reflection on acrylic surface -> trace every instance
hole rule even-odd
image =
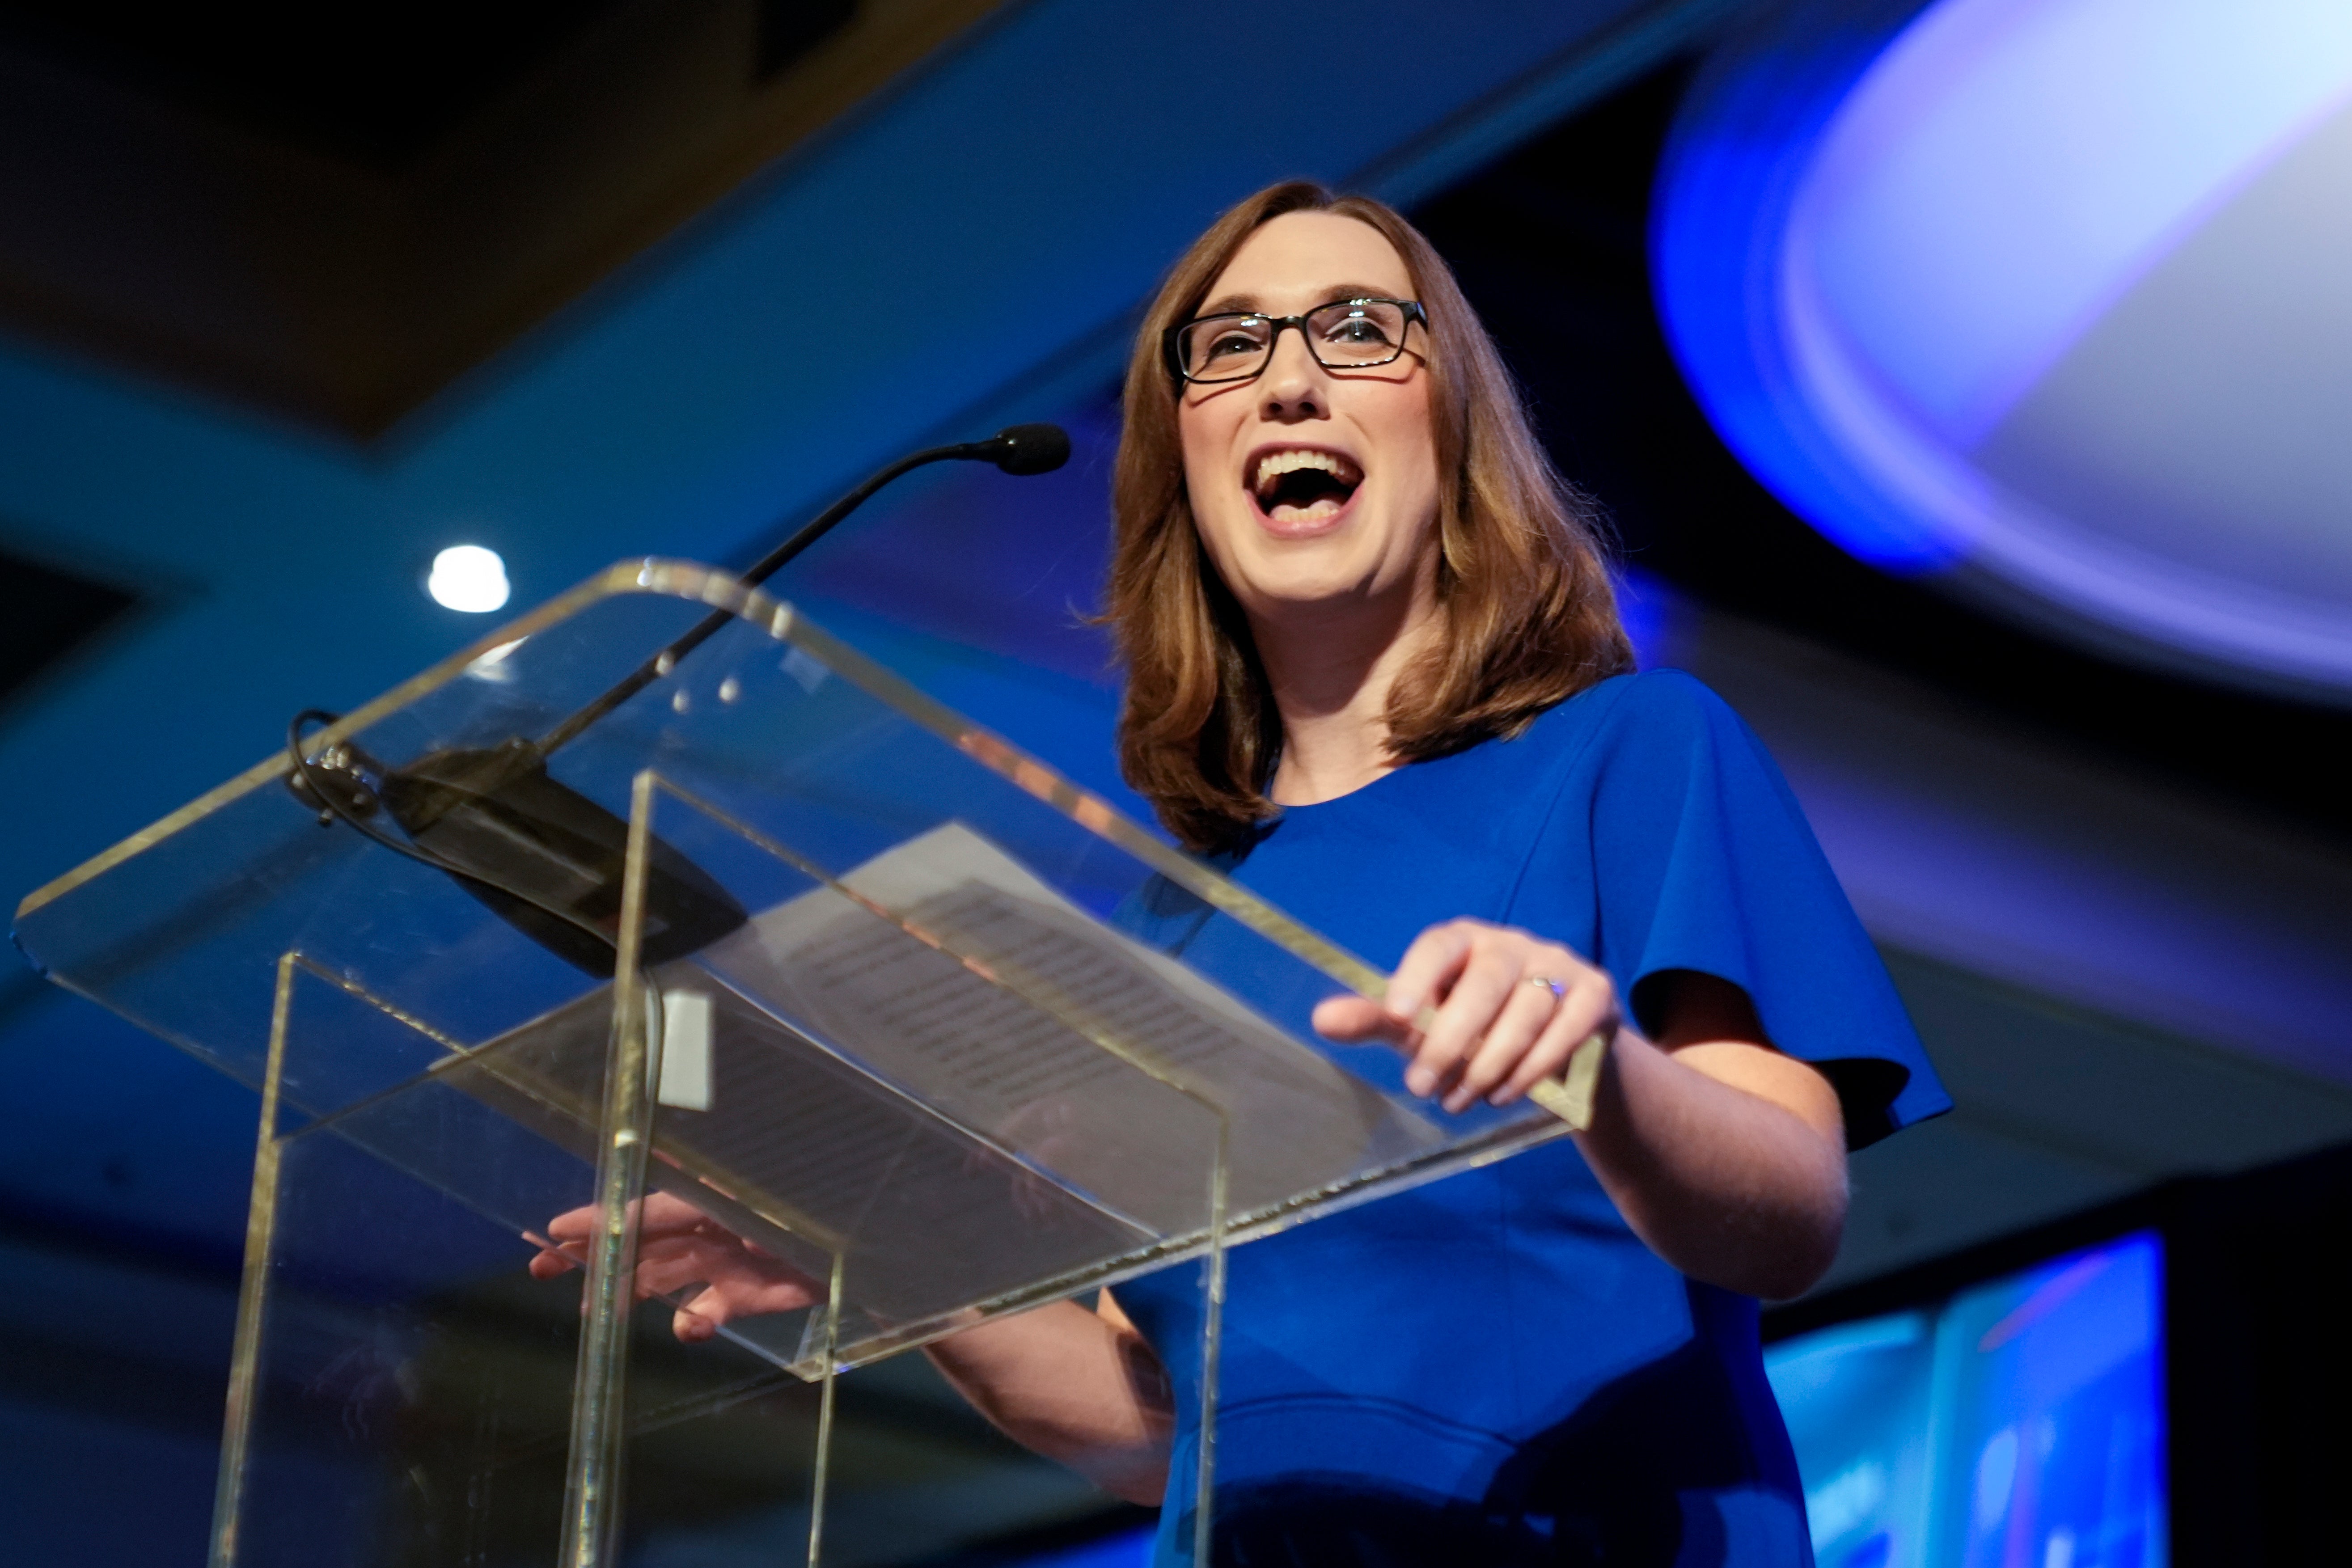
[[[1769,1348],[1767,1369],[1789,1425],[1805,1485],[1812,1540],[1820,1568],[2165,1568],[2167,1557],[2161,1352],[2161,1242],[2140,1233],[1965,1291],[1940,1305],[1833,1326]]]

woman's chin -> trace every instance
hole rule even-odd
[[[1379,597],[1377,567],[1357,561],[1292,562],[1262,563],[1262,569],[1253,573],[1241,596],[1255,613],[1314,625],[1334,615],[1349,616],[1360,611],[1367,600]]]

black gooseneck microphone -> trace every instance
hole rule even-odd
[[[881,470],[804,525],[742,574],[740,581],[751,585],[761,584],[815,542],[882,488],[916,468],[945,460],[991,461],[1009,475],[1026,476],[1056,470],[1066,462],[1071,446],[1063,427],[1046,423],[1010,426],[987,440],[927,449],[904,458]],[[730,611],[715,611],[608,690],[561,722],[537,743],[541,755],[555,751],[661,676],[733,618]]]
[[[499,916],[559,956],[599,978],[614,973],[627,826],[625,820],[549,776],[546,758],[662,676],[735,617],[716,610],[536,741],[519,736],[495,747],[436,751],[398,768],[388,768],[345,742],[313,759],[302,746],[309,725],[335,723],[340,716],[315,709],[298,714],[289,726],[289,790],[328,826],[340,820],[383,847],[443,871]],[[1051,472],[1067,462],[1067,433],[1051,423],[1010,426],[987,440],[919,450],[885,468],[803,526],[740,575],[746,584],[762,583],[887,484],[916,468],[948,460],[984,460],[1016,477]],[[689,954],[741,925],[750,916],[724,887],[656,837],[650,845],[641,958],[647,967]],[[389,815],[405,840],[370,821],[380,810]]]

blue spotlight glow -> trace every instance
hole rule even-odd
[[[1895,572],[1969,568],[1958,579],[2042,617],[2291,681],[2352,688],[2352,531],[2341,523],[2352,468],[2316,440],[2287,452],[2273,435],[2237,429],[2249,393],[2283,411],[2273,430],[2352,394],[2308,345],[2352,333],[2352,317],[2323,282],[2300,291],[2280,258],[2303,255],[2352,266],[2352,202],[2287,200],[2352,167],[2352,8],[2334,0],[1801,0],[1725,50],[1696,85],[1669,153],[1654,224],[1652,265],[1669,337],[1710,418],[1768,487],[1848,552]],[[2168,491],[2147,476],[2179,468]]]

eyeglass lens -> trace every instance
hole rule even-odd
[[[1365,368],[1391,362],[1402,353],[1408,317],[1402,306],[1384,300],[1350,300],[1326,305],[1306,316],[1303,332],[1314,358],[1328,369]],[[1246,379],[1260,374],[1268,360],[1281,323],[1273,319],[1247,314],[1208,317],[1188,324],[1178,337],[1179,358],[1189,379],[1210,382]]]

